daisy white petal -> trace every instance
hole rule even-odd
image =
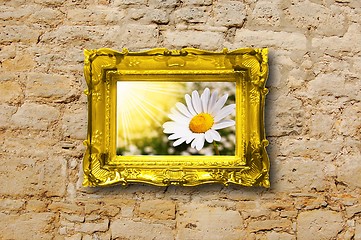
[[[166,128],[162,131],[167,134],[172,134],[178,132],[178,130],[174,128]]]
[[[218,93],[217,91],[214,91],[211,96],[209,101],[208,104],[207,112],[210,113],[211,113],[211,111],[213,108],[215,104],[217,99]]]
[[[173,140],[183,137],[183,135],[178,133],[175,133],[171,135],[167,138],[170,140]]]
[[[193,138],[192,137],[193,133],[187,128],[188,129],[185,129],[180,133],[186,140],[187,145]]]
[[[167,134],[173,134],[175,131],[172,129],[164,129],[163,132]]]
[[[192,94],[192,103],[194,108],[197,113],[201,113],[202,111],[202,106],[201,101],[199,95],[197,91],[193,91]]]
[[[179,123],[177,124],[181,124],[185,125],[189,124],[190,119],[180,114],[169,114],[168,117],[175,122]]]
[[[177,126],[175,127],[171,125],[167,125],[163,130],[164,133],[184,133],[187,129],[188,131],[187,126]]]
[[[173,108],[175,107],[171,108],[171,112],[172,114],[176,114],[180,115],[184,117],[188,117],[182,113],[175,108]]]
[[[195,137],[191,144],[191,147],[194,148],[195,148],[197,139],[197,138],[196,134]]]
[[[180,112],[184,115],[188,117],[192,117],[191,113],[189,112],[187,107],[182,103],[178,102],[177,104],[176,102],[176,106]]]
[[[197,114],[194,109],[192,103],[192,99],[189,94],[186,94],[185,97],[186,103],[189,111],[193,116]]]
[[[205,131],[205,138],[208,143],[212,143],[213,141],[212,133],[211,133],[209,129],[206,133]]]
[[[215,121],[216,123],[229,115],[234,112],[236,104],[235,106],[235,104],[231,104],[223,108],[216,114],[213,115],[215,115],[214,119],[214,123]]]
[[[205,139],[204,134],[199,134],[196,139],[197,140],[196,144],[196,148],[198,151],[202,149],[203,148]]]
[[[224,105],[228,98],[228,94],[226,94],[220,98],[216,103],[212,109],[210,113],[216,115],[218,112]]]
[[[220,134],[216,131],[212,129],[209,130],[212,135],[212,138],[216,141],[220,141],[221,139],[221,138]]]
[[[193,133],[191,134],[187,137],[186,144],[188,144],[193,140],[194,140],[196,136],[197,135]]]
[[[175,127],[173,128],[180,126],[175,122],[171,121],[167,121],[169,122],[166,122],[162,125],[164,129],[165,128],[172,128]]]
[[[209,88],[206,88],[202,94],[201,97],[202,106],[203,112],[207,112],[208,108],[208,103],[210,96],[210,92]]]
[[[183,141],[184,143],[186,139],[182,137],[182,138],[179,139],[174,142],[173,145],[175,147],[183,143]]]
[[[212,129],[216,130],[221,129],[235,125],[235,121],[233,120],[224,120],[220,122],[215,124],[212,128]]]

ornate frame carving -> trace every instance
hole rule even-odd
[[[105,48],[96,50],[85,50],[84,73],[88,88],[84,91],[88,98],[88,131],[87,138],[84,142],[87,148],[83,160],[84,179],[83,186],[101,186],[117,184],[126,185],[134,182],[151,184],[159,186],[173,185],[192,186],[207,183],[221,183],[225,185],[231,183],[246,186],[258,186],[269,187],[269,160],[265,149],[269,142],[265,139],[264,114],[265,97],[268,91],[264,86],[268,75],[268,49],[255,49],[247,48],[230,51],[225,49],[221,52],[213,52],[190,48],[185,48],[181,50],[171,50],[159,48],[141,52],[129,52],[126,48],[120,52]],[[153,81],[160,78],[166,81],[183,81],[191,78],[200,81],[204,81],[205,77],[214,81],[236,81],[236,152],[234,156],[118,156],[115,149],[116,121],[116,82],[121,80],[144,81]]]

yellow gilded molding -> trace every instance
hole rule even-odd
[[[231,51],[227,49],[217,52],[208,51],[192,48],[185,48],[178,50],[171,50],[163,48],[157,48],[139,52],[131,52],[126,49],[120,51],[104,48],[93,50],[84,50],[84,74],[87,85],[86,93],[88,100],[88,129],[87,138],[84,142],[86,149],[83,162],[84,177],[83,186],[104,186],[116,184],[125,185],[132,183],[146,183],[161,186],[173,185],[192,186],[208,183],[235,184],[245,186],[256,186],[269,187],[269,160],[266,150],[268,143],[266,139],[264,125],[264,117],[265,97],[268,92],[265,86],[268,75],[268,48],[261,49],[243,48]],[[170,82],[234,82],[236,87],[235,91],[236,99],[236,143],[234,156],[171,156],[167,155],[149,156],[145,155],[137,156],[121,156],[116,154],[116,113],[117,81]]]

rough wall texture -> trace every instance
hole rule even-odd
[[[1,28],[0,37],[0,239],[226,239],[310,240],[335,239],[361,239],[361,120],[361,2],[357,0],[247,0],[240,1],[204,0],[1,0],[0,13]],[[163,188],[144,185],[132,185],[125,189],[119,187],[103,188],[83,188],[81,163],[84,150],[82,143],[86,136],[87,110],[86,96],[81,93],[86,87],[82,73],[83,49],[106,48],[140,50],[159,46],[170,48],[195,47],[212,50],[231,49],[242,47],[270,47],[270,75],[267,85],[271,92],[267,95],[266,126],[270,145],[268,149],[271,161],[271,189],[228,187],[209,185],[190,188],[174,187]]]

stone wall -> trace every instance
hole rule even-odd
[[[2,0],[0,8],[1,31],[0,40],[0,239],[179,239],[249,239],[288,240],[361,239],[361,120],[361,2],[357,0],[247,0],[240,1],[204,0]],[[121,50],[124,46],[135,51],[159,46],[169,48],[196,47],[210,50],[233,49],[241,47],[269,47],[270,75],[267,84],[270,92],[267,96],[266,128],[270,145],[268,149],[271,161],[271,189],[210,185],[189,188],[177,187],[156,187],[145,185],[132,185],[128,187],[82,188],[82,156],[85,150],[82,141],[86,138],[87,114],[87,101],[83,91],[86,87],[83,75],[83,50],[105,47]]]

